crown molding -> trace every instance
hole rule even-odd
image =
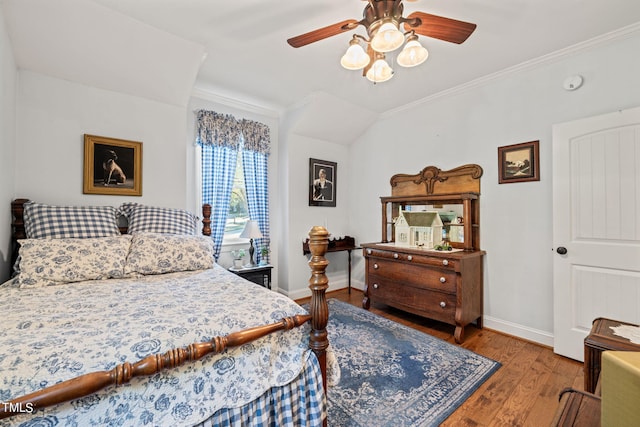
[[[400,107],[386,111],[380,114],[381,119],[389,118],[399,113],[414,109],[417,106],[431,102],[438,99],[460,93],[480,86],[492,81],[523,71],[532,69],[541,65],[550,63],[574,54],[586,51],[606,44],[610,42],[620,40],[631,36],[640,31],[640,22],[622,28],[553,52],[549,54],[536,58],[479,78],[404,105]]]
[[[281,117],[282,109],[272,105],[258,104],[260,103],[242,100],[219,94],[212,91],[196,87],[192,91],[191,96],[197,98],[217,103],[225,106],[277,119]]]

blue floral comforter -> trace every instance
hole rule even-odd
[[[0,331],[0,403],[11,399],[86,373],[111,369],[124,362],[135,362],[147,356],[251,327],[276,322],[288,316],[307,312],[287,297],[244,280],[216,265],[210,270],[164,274],[132,279],[115,279],[79,282],[36,288],[18,288],[7,284],[0,287],[0,301],[2,324]],[[49,409],[0,421],[0,425],[79,426],[102,425],[192,425],[208,417],[219,408],[241,406],[255,399],[271,387],[287,384],[300,373],[309,354],[308,345],[309,326],[305,326],[291,331],[279,332],[236,349],[230,349],[219,355],[210,355],[199,361],[149,377],[135,378],[127,385],[109,388],[95,395],[56,406]]]

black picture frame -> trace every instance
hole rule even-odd
[[[531,141],[523,143],[500,147],[498,147],[498,156],[499,184],[532,181],[540,181],[539,166],[539,141]]]
[[[337,163],[319,159],[309,158],[309,206],[317,206],[336,207],[337,169]],[[325,174],[323,179],[320,174]]]

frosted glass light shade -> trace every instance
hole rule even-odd
[[[353,42],[349,47],[346,52],[341,59],[341,64],[345,69],[352,70],[359,70],[367,66],[370,61],[370,57],[366,54],[364,50],[358,43],[353,44]]]
[[[366,74],[367,79],[375,83],[385,82],[393,77],[393,71],[384,58],[381,58],[376,60]]]
[[[414,39],[407,42],[401,53],[397,56],[397,62],[400,66],[407,67],[413,67],[422,64],[428,57],[428,51],[420,44],[418,40]]]
[[[404,34],[391,22],[387,22],[382,24],[371,41],[371,46],[375,51],[384,53],[392,51],[400,47],[404,41]]]

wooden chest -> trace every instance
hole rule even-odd
[[[624,351],[640,351],[640,345],[632,343],[629,339],[615,335],[610,328],[622,325],[635,326],[639,326],[634,324],[605,318],[596,318],[593,322],[591,331],[584,341],[584,386],[586,391],[593,393],[596,388],[601,370],[601,362],[602,352],[607,350]]]
[[[464,339],[464,327],[473,321],[481,328],[483,308],[483,286],[482,259],[485,251],[470,251],[442,252],[417,248],[399,247],[391,244],[373,243],[362,245],[366,262],[364,308],[368,309],[372,301],[386,304],[422,316],[447,323],[455,326],[454,338],[460,344]]]

